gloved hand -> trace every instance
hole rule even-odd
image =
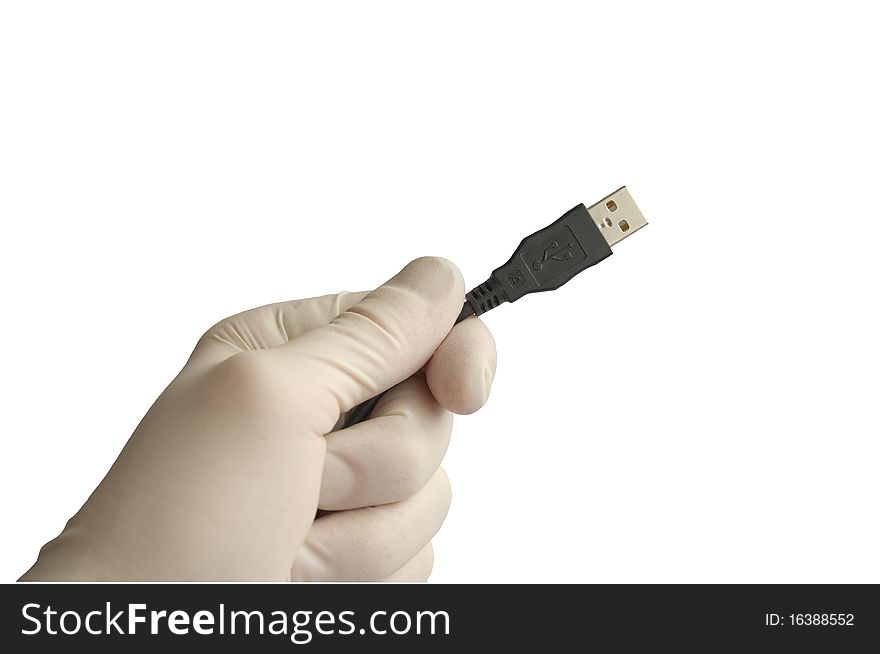
[[[493,339],[481,320],[470,318],[452,328],[464,298],[461,273],[446,259],[425,258],[414,261],[373,293],[346,293],[261,307],[224,320],[203,335],[186,365],[147,413],[103,481],[58,537],[46,545],[23,580],[425,580],[434,564],[430,541],[444,520],[450,501],[449,481],[439,465],[449,442],[453,413],[472,413],[486,401],[494,374],[496,357]],[[334,432],[346,411],[388,388],[369,420]]]

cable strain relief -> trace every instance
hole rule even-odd
[[[501,304],[508,301],[505,289],[494,276],[474,288],[466,294],[467,301],[471,306],[475,315],[479,315],[497,307]]]

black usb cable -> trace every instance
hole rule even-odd
[[[480,315],[506,302],[513,302],[531,293],[555,290],[584,270],[602,261],[612,254],[611,247],[648,223],[625,187],[621,188],[588,208],[580,204],[546,227],[524,238],[509,260],[494,270],[488,279],[467,293],[462,310],[455,324],[473,315]],[[345,421],[346,427],[368,419],[381,395],[362,403],[350,411]]]

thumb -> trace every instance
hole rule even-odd
[[[340,414],[411,376],[425,364],[451,329],[460,311],[464,296],[463,279],[457,267],[448,260],[435,257],[424,257],[411,262],[391,279],[327,324],[297,337],[274,350],[299,372],[307,375],[310,383],[323,397],[315,398],[332,413]]]

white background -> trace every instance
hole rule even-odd
[[[413,257],[432,253],[453,259],[473,285],[506,259],[520,238],[582,201],[590,204],[625,183],[652,224],[617,248],[615,256],[554,294],[538,295],[487,315],[499,349],[498,376],[489,405],[477,415],[459,419],[445,465],[453,482],[453,507],[436,543],[435,581],[736,582],[880,582],[878,503],[878,281],[880,277],[876,21],[864,3],[766,2],[499,3],[116,3],[4,3],[0,12],[0,338],[1,579],[14,580],[87,497],[151,403],[182,365],[199,335],[219,318],[263,303],[378,285]]]

